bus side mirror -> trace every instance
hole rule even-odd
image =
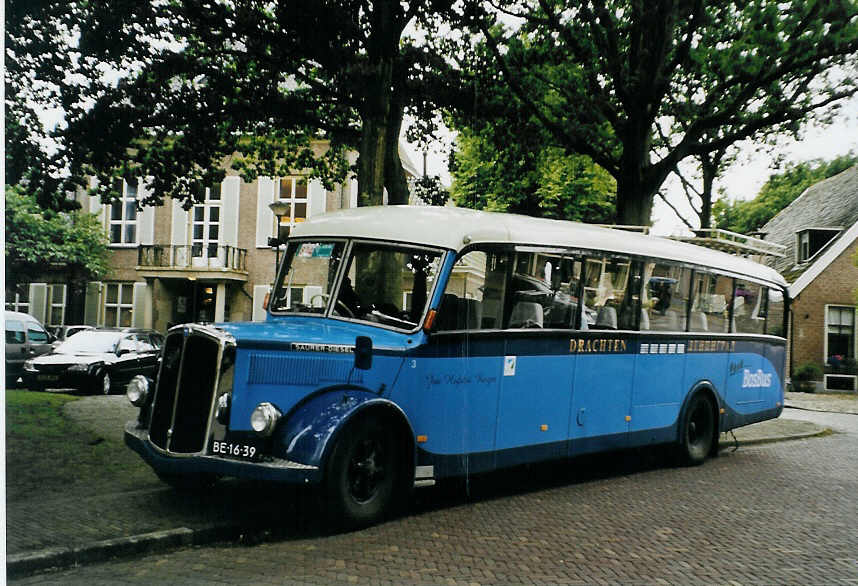
[[[366,336],[356,336],[354,355],[355,353],[354,367],[363,370],[369,370],[372,365],[372,339]]]

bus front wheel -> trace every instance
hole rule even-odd
[[[710,397],[705,393],[694,394],[687,407],[684,417],[679,449],[680,461],[685,465],[698,465],[703,463],[712,449],[716,436],[716,424],[715,407]]]
[[[341,433],[335,445],[327,466],[325,491],[327,512],[331,523],[348,527],[369,525],[382,520],[391,510],[396,498],[395,491],[399,484],[397,480],[400,470],[393,431],[376,416],[354,420]]]

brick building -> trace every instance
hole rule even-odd
[[[34,282],[6,283],[6,309],[27,312],[49,326],[82,323],[99,326],[131,326],[152,328],[163,331],[175,323],[264,320],[263,300],[274,278],[275,258],[281,253],[269,245],[269,238],[279,236],[282,229],[316,215],[357,205],[357,182],[353,177],[331,191],[300,173],[286,177],[260,177],[252,183],[245,183],[225,162],[228,174],[222,183],[205,188],[205,201],[185,211],[180,203],[168,198],[163,206],[147,207],[138,212],[136,202],[146,197],[144,181],[122,182],[123,200],[107,205],[83,193],[76,195],[84,210],[98,214],[110,242],[110,272],[100,281],[87,281],[69,273],[64,267],[50,267]],[[399,152],[408,178],[417,176],[417,171],[401,147]],[[277,218],[269,205],[277,201],[289,204],[288,215]],[[314,291],[306,290],[303,295],[311,296]]]
[[[858,269],[853,262],[858,250],[858,165],[842,173],[813,185],[760,229],[767,241],[783,245],[786,249],[784,257],[770,259],[769,264],[784,275],[790,283],[789,291],[792,301],[790,313],[790,346],[788,356],[788,369],[791,374],[805,364],[812,363],[823,369],[824,375],[816,387],[834,390],[858,390],[858,372],[855,368],[856,350],[858,346],[858,302],[855,297],[858,286]]]

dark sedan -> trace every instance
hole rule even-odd
[[[163,337],[155,331],[138,329],[94,329],[79,332],[58,346],[49,354],[26,360],[24,367],[24,381],[31,389],[60,388],[74,388],[83,391],[108,394],[114,389],[121,390],[130,379],[139,374],[154,377]]]

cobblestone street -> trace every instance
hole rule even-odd
[[[281,516],[274,529],[247,536],[240,544],[187,548],[176,552],[88,566],[58,573],[37,575],[12,582],[18,584],[295,583],[438,583],[443,584],[568,583],[618,583],[853,584],[858,582],[858,449],[858,434],[845,430],[826,437],[751,446],[728,452],[698,468],[673,468],[628,454],[590,461],[573,460],[569,467],[586,467],[586,471],[542,467],[512,475],[486,477],[469,484],[470,498],[464,497],[465,487],[431,489],[420,493],[411,513],[400,519],[353,533],[323,535],[300,520],[300,514]],[[266,495],[273,509],[284,508],[274,493]]]

